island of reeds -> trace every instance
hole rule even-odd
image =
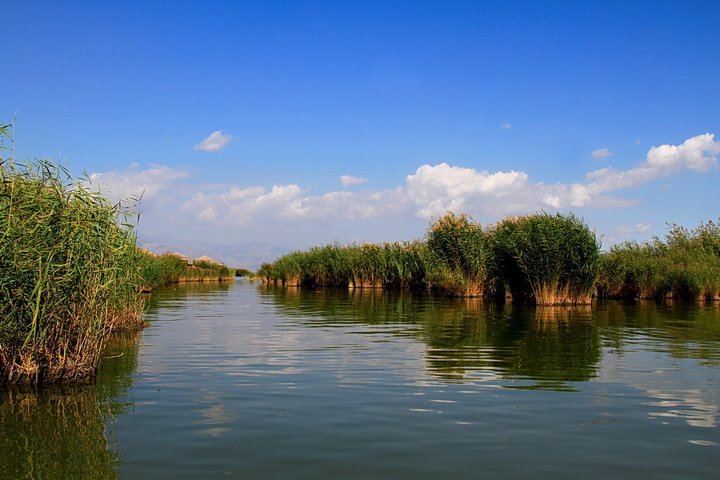
[[[430,223],[425,238],[416,241],[377,244],[327,245],[290,253],[260,267],[256,275],[264,282],[287,286],[359,288],[402,288],[440,292],[451,296],[482,297],[493,301],[540,305],[590,305],[593,297],[635,300],[641,299],[720,300],[720,226],[711,220],[691,230],[673,224],[664,240],[657,238],[645,243],[629,242],[614,246],[608,252],[601,252],[598,239],[582,220],[572,215],[542,213],[504,219],[486,229],[469,217],[449,212]]]
[[[351,288],[404,288],[439,291],[454,296],[484,297],[503,301],[510,298],[519,303],[566,305],[587,304],[591,302],[600,261],[600,245],[594,233],[577,216],[543,213],[505,219],[486,229],[469,217],[449,212],[430,223],[425,239],[411,242],[339,246],[329,245],[290,253],[269,264],[263,264],[257,273],[263,281],[290,286],[323,286]]]

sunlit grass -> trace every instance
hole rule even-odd
[[[133,225],[134,213],[125,204],[113,204],[83,181],[73,181],[67,171],[44,161],[37,161],[27,165],[5,163],[0,166],[0,233],[0,282],[0,365],[2,383],[46,383],[89,379],[94,374],[103,342],[110,330],[141,325],[141,313],[139,257]]]

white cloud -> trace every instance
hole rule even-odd
[[[261,187],[251,187],[247,188],[231,187],[228,191],[221,193],[197,193],[180,207],[182,211],[194,216],[197,220],[218,223],[231,223],[237,225],[250,225],[258,221],[266,221],[339,218],[346,219],[362,219],[375,218],[392,213],[400,214],[405,203],[399,189],[374,192],[353,193],[345,191],[328,192],[322,195],[313,196],[307,195],[297,184],[288,185],[276,185],[269,191]]]
[[[528,178],[526,173],[513,171],[492,173],[480,172],[470,168],[456,167],[443,163],[435,166],[423,165],[418,168],[416,172],[406,178],[406,195],[416,206],[418,215],[424,217],[438,216],[449,210],[465,212],[475,210],[488,211],[494,204],[495,208],[501,204],[499,200],[504,197],[506,201],[512,203],[513,199],[508,197],[514,193],[519,193],[526,186]]]
[[[361,184],[369,182],[368,181],[368,179],[364,178],[356,177],[349,175],[341,175],[340,179],[343,186],[348,186]]]
[[[653,226],[649,223],[639,223],[631,227],[623,226],[617,227],[617,231],[621,234],[626,235],[637,234],[641,234],[649,232]]]
[[[231,140],[232,138],[230,135],[224,134],[219,130],[213,132],[206,138],[199,143],[194,146],[194,150],[200,150],[208,152],[214,152],[222,150]]]
[[[508,122],[506,122],[501,124],[500,123],[500,128],[507,129],[512,129],[512,124]]]
[[[609,167],[588,173],[585,182],[548,184],[530,181],[527,173],[515,170],[492,172],[483,171],[441,163],[437,165],[421,165],[414,173],[407,176],[405,184],[389,190],[356,192],[338,191],[309,196],[299,185],[276,185],[269,191],[259,187],[240,188],[235,186],[223,193],[198,193],[182,206],[183,210],[201,221],[227,222],[245,225],[264,219],[280,220],[317,219],[366,219],[397,216],[436,217],[449,210],[498,217],[509,214],[532,212],[542,208],[556,209],[589,207],[608,208],[632,205],[633,201],[606,195],[614,191],[640,185],[683,169],[702,171],[715,165],[720,146],[712,135],[706,134],[689,139],[679,146],[664,145],[650,149],[645,161],[628,170],[617,171]],[[345,184],[351,184],[359,179],[348,175],[341,177]]]
[[[664,145],[653,147],[648,151],[646,160],[630,170],[617,171],[610,167],[597,170],[587,174],[585,178],[589,181],[587,185],[592,194],[596,194],[638,186],[660,178],[666,177],[685,169],[696,171],[705,171],[717,164],[716,156],[720,151],[720,142],[714,141],[714,135],[709,133],[690,138],[680,145]]]
[[[138,163],[131,163],[127,169],[120,171],[93,173],[89,175],[90,184],[107,193],[112,200],[117,201],[142,195],[142,201],[143,205],[154,202],[179,180],[190,177],[189,172],[162,165],[152,165],[148,169],[140,170]]]
[[[181,181],[191,176],[188,172],[170,167],[154,165],[142,171],[136,163],[123,171],[91,174],[90,179],[112,193],[114,197],[145,192],[142,207],[164,200],[165,212],[180,204],[180,220],[214,224],[220,227],[262,227],[287,235],[287,226],[298,219],[316,227],[325,221],[386,219],[392,221],[436,217],[450,210],[496,219],[509,214],[521,214],[545,209],[612,208],[633,205],[633,200],[612,196],[613,192],[634,187],[683,171],[704,171],[716,166],[720,145],[710,133],[688,139],[680,145],[664,145],[650,149],[645,160],[626,170],[618,170],[608,167],[589,172],[582,182],[549,184],[531,181],[527,173],[514,170],[491,172],[442,163],[435,165],[424,164],[407,176],[402,184],[392,189],[353,191],[343,190],[312,194],[296,184],[275,185],[269,188],[253,186],[203,185]],[[359,183],[358,178],[346,174],[341,179],[345,185]],[[649,231],[651,225],[637,224],[633,232],[642,233]]]
[[[601,160],[614,156],[614,153],[607,148],[600,148],[602,149],[597,149],[591,152],[592,159]]]

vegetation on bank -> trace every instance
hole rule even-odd
[[[361,288],[403,288],[437,290],[453,296],[470,296],[504,298],[508,292],[515,302],[539,304],[585,304],[590,302],[600,258],[599,245],[594,233],[580,220],[571,215],[552,215],[544,213],[506,219],[486,230],[466,216],[449,213],[430,224],[425,240],[412,242],[339,246],[330,245],[289,253],[268,264],[263,264],[258,272],[263,281],[290,286],[315,286]]]
[[[265,282],[291,286],[367,288],[403,288],[438,291],[451,296],[492,298],[496,300],[511,299],[515,303],[545,305],[570,305],[589,304],[594,296],[602,298],[641,299],[720,300],[720,224],[709,221],[693,229],[672,225],[664,239],[656,238],[646,243],[625,242],[601,254],[598,239],[576,216],[545,213],[507,218],[488,228],[483,228],[466,216],[449,213],[430,223],[425,239],[412,242],[352,245],[327,245],[284,255],[272,263],[263,264],[257,274]]]
[[[135,214],[124,204],[112,204],[82,181],[73,181],[65,170],[42,161],[21,165],[0,159],[0,272],[0,362],[0,383],[46,383],[87,380],[95,373],[104,340],[112,330],[138,326],[142,323],[141,313],[139,257],[132,222]]]
[[[676,298],[683,300],[720,300],[720,225],[712,221],[708,221],[691,230],[672,224],[664,240],[657,238],[645,243],[627,242],[613,247],[603,256],[597,284],[597,294],[604,298],[647,299]]]
[[[229,281],[233,280],[236,275],[236,271],[216,261],[198,259],[193,261],[179,254],[167,253],[158,255],[145,251],[140,255],[140,272],[142,279],[142,291],[151,291],[156,288],[182,282]]]
[[[515,302],[532,303],[542,305],[590,304],[600,261],[600,245],[595,236],[581,220],[571,215],[561,215],[539,214],[503,220],[489,230],[487,236],[490,247],[488,262],[500,288],[507,288]]]

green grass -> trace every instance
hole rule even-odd
[[[83,181],[73,181],[65,170],[42,160],[23,165],[0,161],[0,269],[3,273],[0,277],[0,378],[2,383],[44,383],[85,380],[93,376],[98,363],[101,347],[108,333],[114,329],[137,326],[141,323],[140,262],[133,225],[134,213],[125,204],[112,204]]]
[[[605,298],[651,299],[675,298],[688,301],[707,300],[717,300],[720,296],[720,227],[711,220],[691,230],[675,225],[671,225],[665,239],[655,238],[649,243],[627,242],[612,248],[602,255],[598,285],[598,295]]]
[[[599,243],[594,233],[576,216],[542,213],[502,220],[487,233],[491,250],[490,265],[494,276],[501,279],[509,289],[514,302],[522,302],[540,305],[572,305],[587,304],[591,302],[600,261]]]
[[[219,263],[204,261],[195,261],[191,267],[186,260],[174,254],[167,253],[158,255],[143,251],[141,261],[141,272],[143,291],[149,291],[164,286],[184,282],[225,281],[233,280],[235,276],[235,270]]]
[[[425,239],[412,242],[314,247],[307,251],[297,251],[280,257],[274,262],[262,265],[257,274],[263,281],[287,286],[338,287],[358,289],[395,288],[435,290],[453,296],[503,298],[507,284],[515,301],[542,304],[581,304],[590,302],[599,260],[599,247],[594,235],[581,221],[572,216],[542,214],[506,220],[494,227],[486,230],[466,216],[449,213],[430,223]]]

